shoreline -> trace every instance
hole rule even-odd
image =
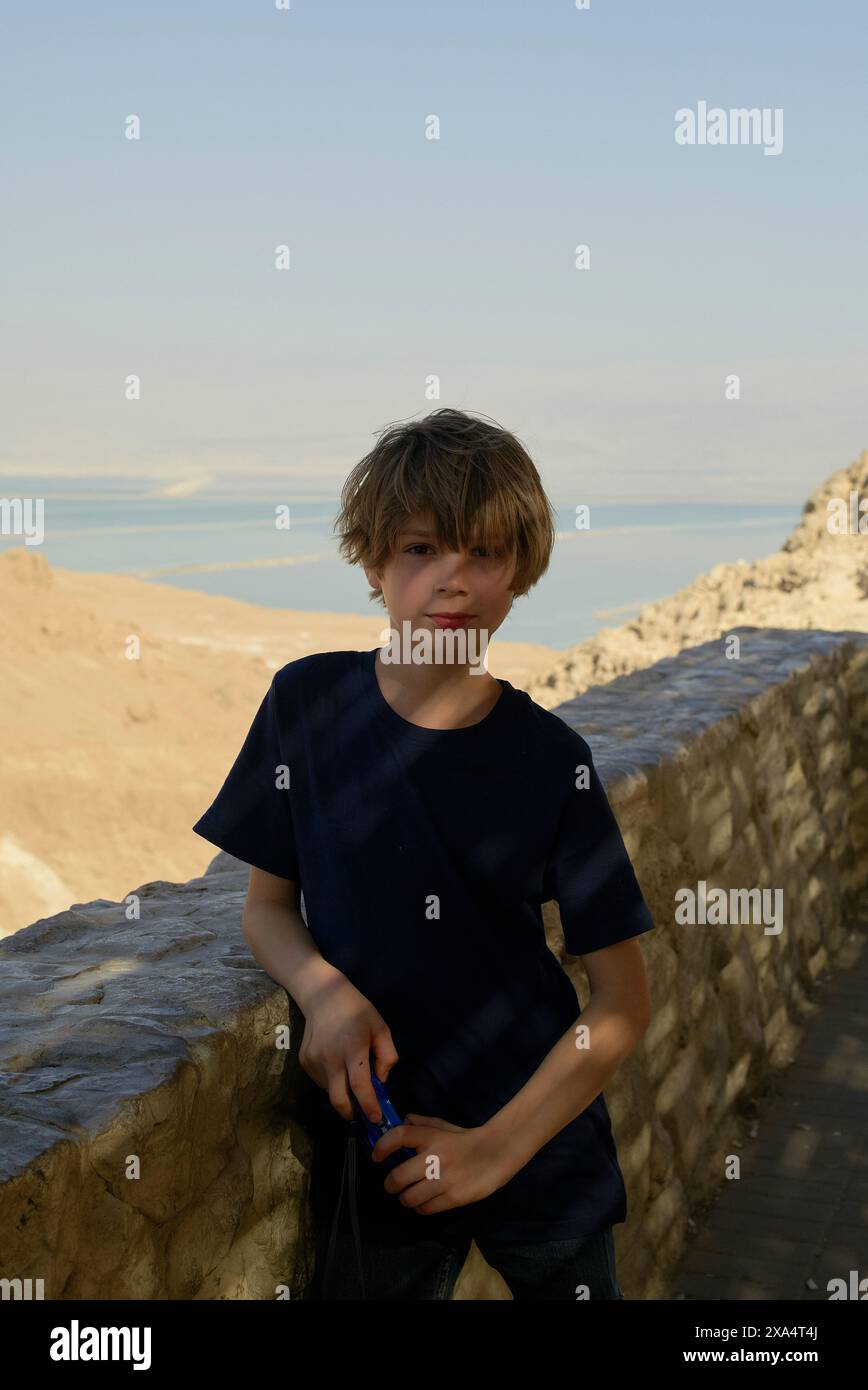
[[[101,574],[52,567],[42,555],[19,545],[0,552],[0,626],[9,660],[0,696],[6,741],[3,775],[5,816],[0,825],[0,936],[95,897],[121,901],[132,885],[159,880],[184,882],[203,873],[213,853],[190,828],[212,800],[236,755],[275,670],[313,651],[372,649],[390,620],[379,606],[366,615],[279,609],[117,574]],[[718,564],[675,594],[626,610],[633,615],[566,649],[492,638],[488,669],[550,709],[600,684],[743,626],[800,627],[868,631],[868,536],[828,534],[826,500],[868,491],[867,452],[825,480],[806,501],[799,522],[779,550],[756,561]],[[624,613],[624,604],[600,613]]]

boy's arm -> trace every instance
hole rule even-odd
[[[642,952],[634,937],[582,956],[591,987],[591,999],[575,1025],[562,1036],[519,1092],[482,1127],[492,1141],[493,1151],[503,1164],[504,1182],[520,1170],[546,1142],[556,1135],[595,1099],[647,1029],[651,1015],[651,1004]],[[588,1030],[587,1042],[577,1047],[577,1030],[583,1024]]]
[[[243,932],[253,955],[272,978],[286,990],[306,1016],[312,1011],[312,1007],[329,987],[344,980],[342,973],[325,960],[318,949],[299,911],[299,887],[296,881],[280,878],[251,865],[247,897],[242,917]]]
[[[352,1095],[373,1123],[380,1123],[383,1113],[371,1080],[370,1055],[375,1054],[375,1070],[382,1079],[398,1058],[388,1025],[372,1004],[356,989],[345,975],[322,956],[299,910],[299,884],[251,865],[247,896],[242,918],[243,933],[252,953],[271,977],[295,1000],[305,1017],[305,1031],[298,1057],[304,1071],[327,1093],[333,1108],[346,1120],[353,1119]]]

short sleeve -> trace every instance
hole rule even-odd
[[[278,694],[273,678],[271,685],[260,705],[240,751],[214,801],[192,828],[197,834],[243,862],[280,877],[298,881],[299,869],[290,802],[292,773],[281,747]]]
[[[615,817],[593,761],[590,747],[581,739],[567,773],[574,785],[579,767],[588,766],[588,787],[572,785],[559,821],[555,842],[548,857],[543,880],[543,901],[557,900],[566,950],[570,955],[585,955],[653,929],[655,925],[638,882]]]

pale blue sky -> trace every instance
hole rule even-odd
[[[448,403],[491,415],[522,436],[554,497],[799,502],[821,479],[868,447],[865,260],[867,28],[862,4],[774,0],[593,2],[585,13],[568,3],[312,3],[157,3],[142,5],[43,3],[6,12],[2,38],[2,447],[0,477],[32,473],[149,475],[166,483],[236,472],[290,476],[298,494],[332,493],[384,424]],[[783,153],[771,158],[759,146],[681,147],[674,142],[675,110],[698,105],[783,108]],[[123,400],[124,377],[141,374],[143,400]],[[742,400],[723,400],[724,376],[741,375]],[[574,247],[591,245],[591,270],[574,269]],[[290,244],[291,270],[274,269],[274,247]],[[141,141],[123,138],[129,113],[142,119]],[[440,376],[440,400],[425,400],[425,378]],[[440,140],[425,140],[425,118],[439,116]]]

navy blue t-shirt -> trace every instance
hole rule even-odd
[[[320,952],[373,1003],[389,1026],[399,1057],[386,1083],[397,1110],[435,1116],[465,1127],[481,1125],[511,1100],[581,1014],[575,988],[546,942],[540,903],[557,900],[568,954],[581,956],[648,931],[654,926],[585,739],[504,679],[501,696],[481,722],[457,729],[431,730],[406,721],[385,699],[377,681],[374,650],[315,653],[289,663],[276,673],[222,788],[193,830],[247,864],[300,883],[304,918]],[[359,1209],[409,1232],[475,1230],[503,1240],[543,1241],[584,1236],[626,1219],[626,1194],[603,1094],[541,1148],[508,1183],[479,1202],[422,1218],[381,1189],[386,1171],[363,1160],[359,1174]],[[336,1165],[348,1130],[321,1091],[321,1140]],[[588,787],[577,777],[587,767]]]

